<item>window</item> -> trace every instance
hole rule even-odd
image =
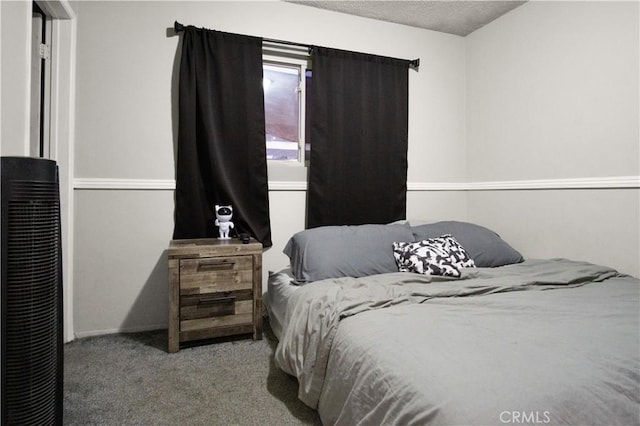
[[[305,130],[306,102],[311,75],[311,71],[308,67],[308,62],[306,58],[294,58],[285,56],[263,55],[263,81],[265,110],[266,144],[267,160],[304,164],[308,161],[310,149]]]

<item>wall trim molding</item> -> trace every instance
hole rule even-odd
[[[105,178],[76,178],[74,181],[74,189],[81,190],[175,190],[175,179],[127,179]]]
[[[573,178],[526,180],[498,181],[466,182],[438,182],[434,183],[418,182],[407,182],[407,191],[487,191],[510,190],[536,190],[559,189],[605,189],[640,188],[640,176],[615,176],[609,177]],[[74,189],[79,190],[175,190],[175,179],[124,179],[102,178],[75,178],[74,183]],[[281,181],[269,181],[269,191],[307,191],[307,182]]]
[[[288,181],[269,181],[268,185],[270,191],[307,191],[308,186],[306,181],[301,182],[301,181],[296,182]]]
[[[486,191],[509,190],[536,190],[559,189],[608,189],[631,188],[640,188],[640,176],[616,176],[610,177],[571,178],[527,180],[494,181],[487,181],[460,183],[408,183],[408,191]]]

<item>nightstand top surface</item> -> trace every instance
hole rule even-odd
[[[249,243],[243,244],[239,238],[232,238],[227,240],[223,240],[216,238],[204,238],[202,239],[189,239],[171,240],[169,245],[168,256],[170,258],[190,256],[201,257],[210,256],[212,251],[218,255],[247,254],[262,253],[262,244],[256,240],[252,238]]]

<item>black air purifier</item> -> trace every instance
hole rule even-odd
[[[41,425],[62,424],[63,414],[62,260],[59,189],[57,166],[54,161],[36,158],[1,157],[2,213],[1,220],[2,293],[1,316],[1,381],[2,425]]]

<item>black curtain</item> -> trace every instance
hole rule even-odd
[[[271,246],[265,137],[264,106],[262,83],[262,39],[187,26],[183,34],[179,89],[179,126],[176,179],[174,239],[217,237],[219,232],[214,224],[215,217],[214,204],[233,205],[233,222],[238,232],[248,232],[266,247]]]
[[[328,225],[352,225],[368,223],[386,223],[405,218],[406,211],[407,146],[408,140],[408,79],[409,61],[326,48],[314,47],[312,51],[312,96],[309,107],[311,126],[310,133],[311,151],[308,189],[307,228]]]

